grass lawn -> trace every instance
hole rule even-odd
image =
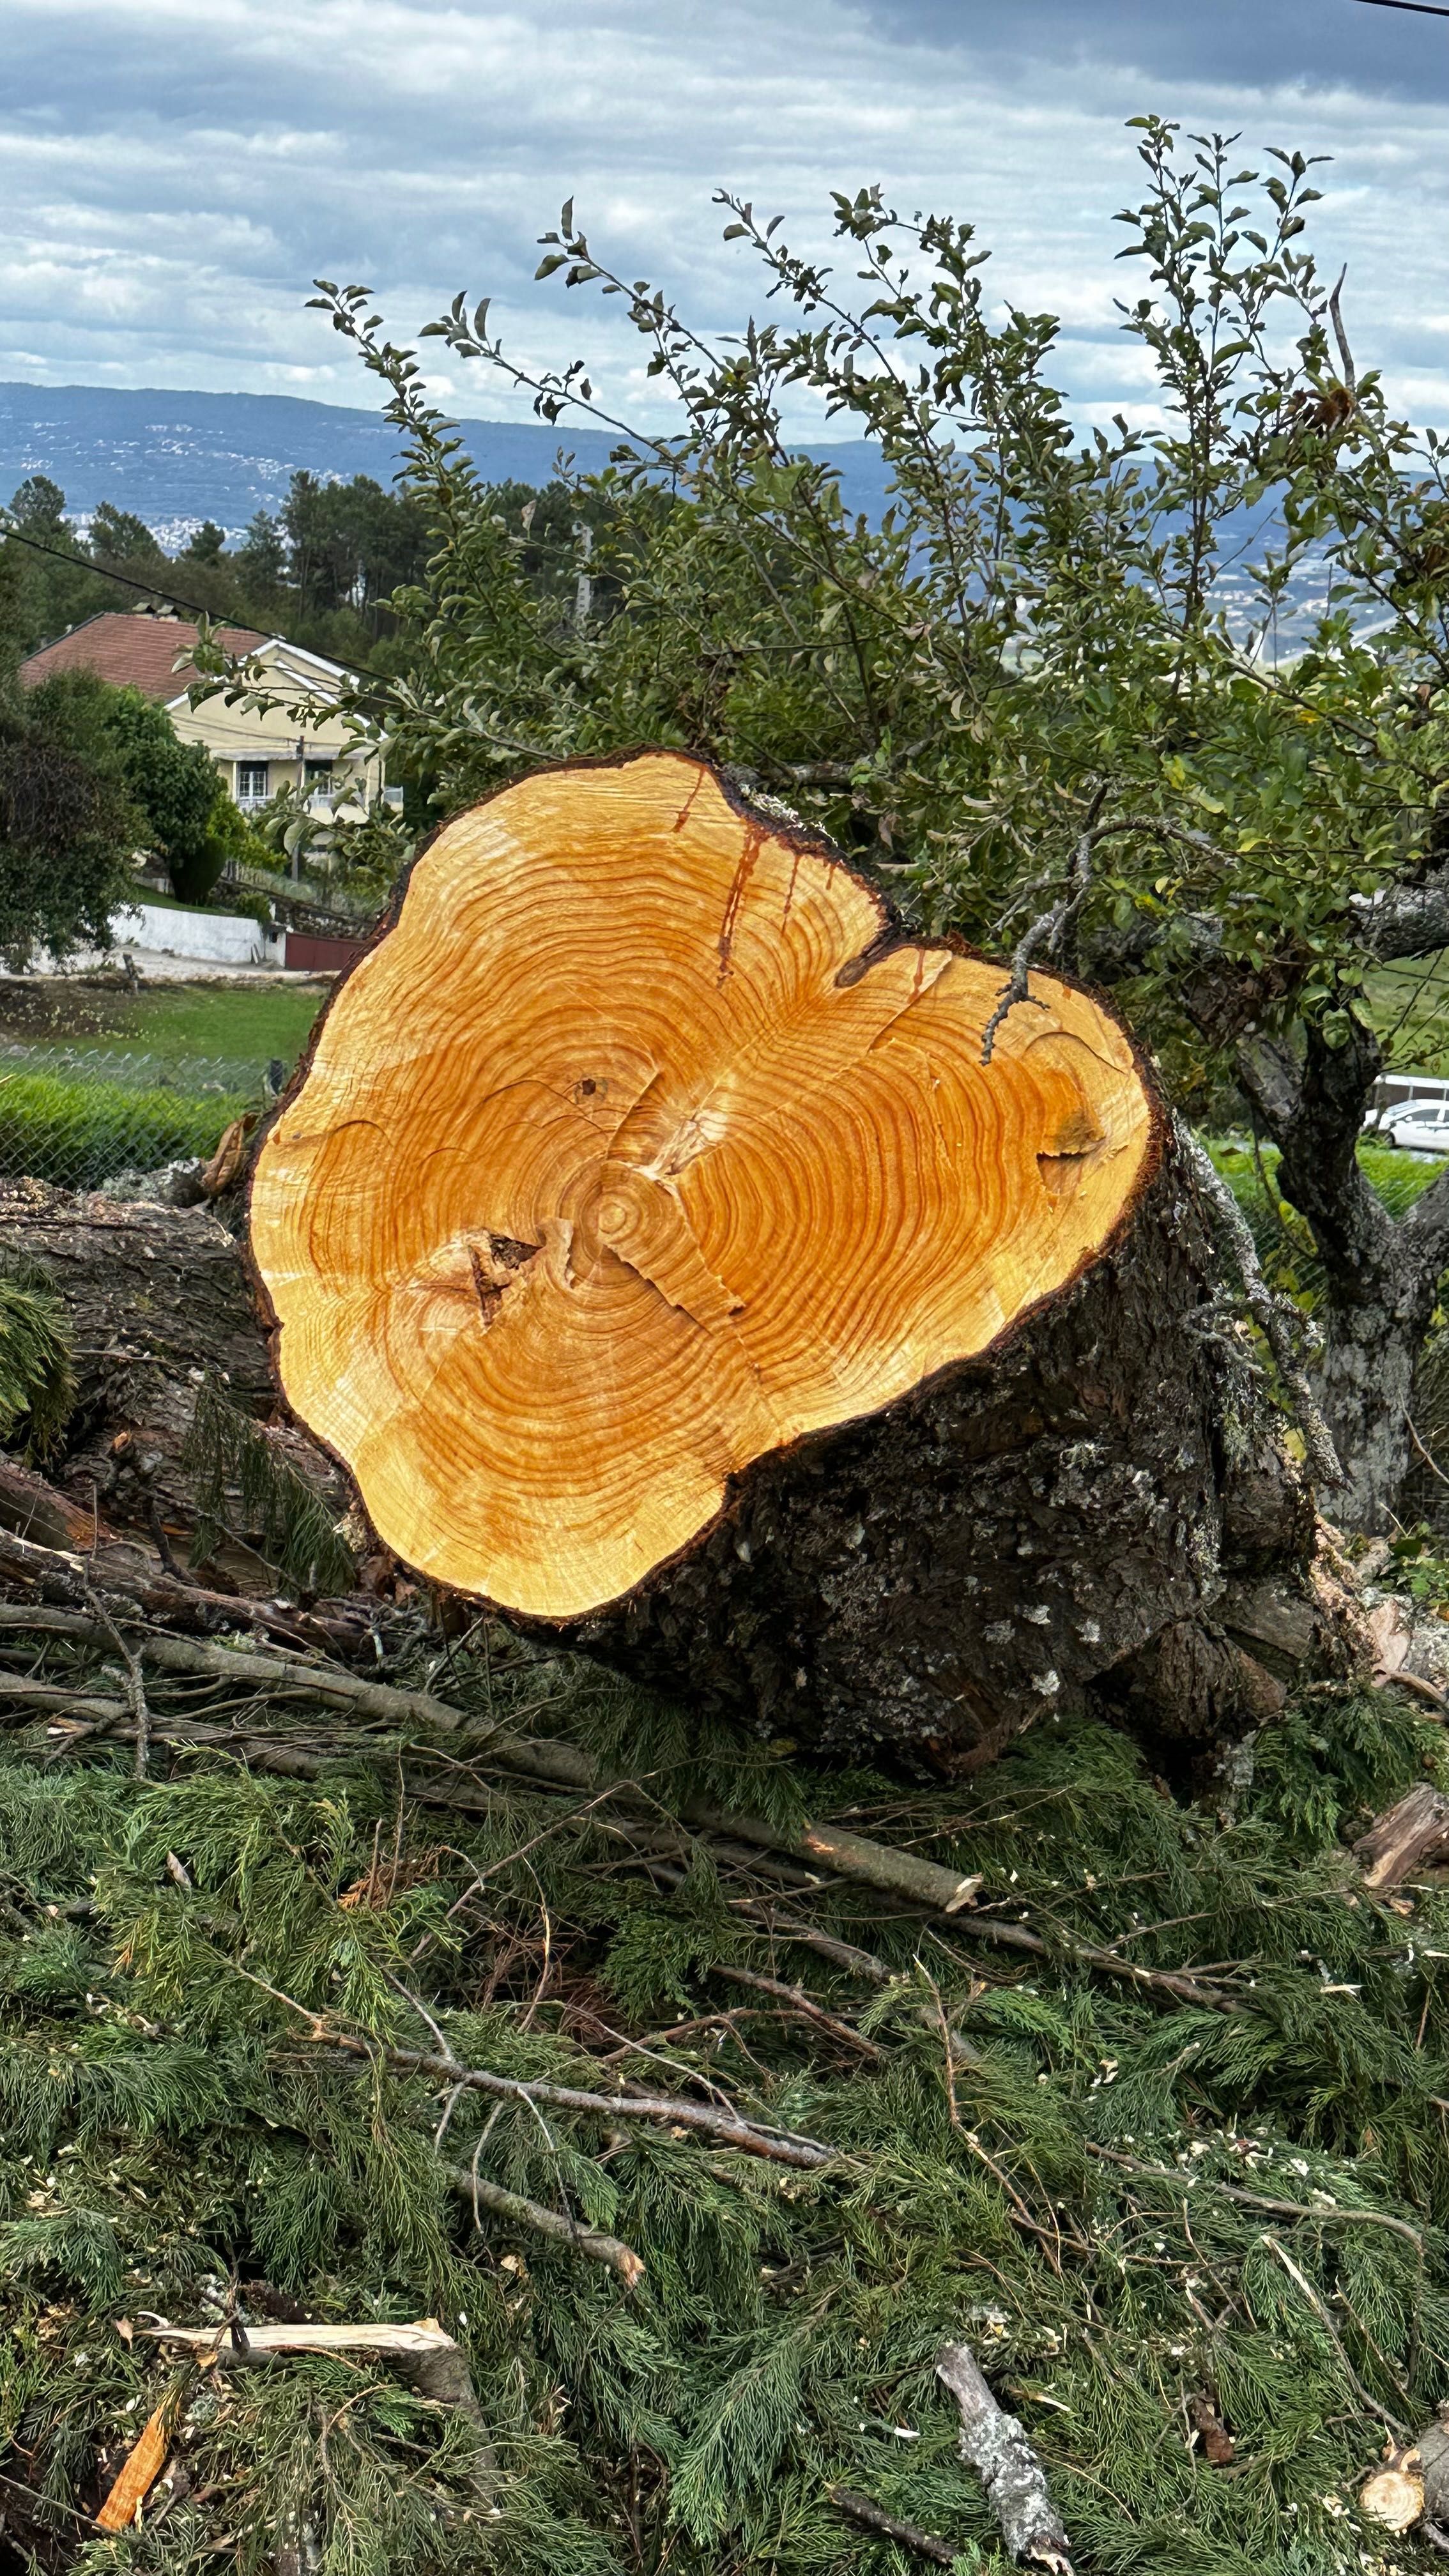
[[[139,1088],[42,1072],[0,1071],[0,1177],[31,1176],[73,1189],[91,1189],[116,1173],[129,1170],[153,1171],[174,1160],[212,1155],[226,1126],[245,1109],[258,1107],[260,1098],[218,1090],[196,1097],[168,1087]]]
[[[310,982],[304,987],[231,985],[175,986],[149,991],[129,1000],[112,1042],[171,1059],[215,1056],[233,1061],[255,1057],[260,1065],[278,1057],[291,1069],[304,1045],[330,986]]]
[[[114,979],[74,979],[0,982],[0,1047],[18,1045],[148,1054],[163,1064],[210,1058],[262,1068],[276,1058],[292,1069],[331,986],[322,979],[295,986],[212,983],[157,985],[132,996]]]

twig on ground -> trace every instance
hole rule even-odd
[[[842,2486],[833,2486],[827,2490],[829,2501],[843,2516],[879,2537],[891,2540],[915,2554],[949,2569],[958,2554],[946,2541],[914,2524],[891,2515],[863,2494]]]
[[[297,1654],[253,1652],[144,1627],[138,1642],[139,1656],[167,1670],[293,1690],[390,1724],[457,1732],[469,1728],[472,1757],[584,1793],[604,1791],[627,1804],[638,1785],[628,1778],[610,1784],[591,1755],[557,1738],[526,1738],[500,1725],[477,1721],[427,1692],[398,1689]],[[909,1852],[873,1842],[832,1825],[808,1820],[792,1827],[690,1801],[680,1811],[687,1824],[770,1851],[783,1851],[932,1912],[955,1914],[971,1903],[982,1881]],[[92,1596],[90,1621],[74,1611],[0,1603],[0,1625],[75,1637],[118,1632],[98,1597]]]
[[[460,2167],[447,2169],[449,2180],[458,2191],[471,2199],[476,2222],[481,2226],[481,2211],[485,2208],[521,2227],[569,2246],[572,2250],[616,2270],[628,2290],[633,2290],[644,2277],[646,2265],[634,2250],[611,2234],[574,2220]]]
[[[716,1964],[711,1972],[722,1979],[779,1998],[802,2017],[813,2023],[869,2060],[879,2062],[883,2053],[875,2043],[847,2023],[835,2017],[800,1988],[768,1975],[739,1965]]]
[[[325,2017],[285,1996],[277,1996],[312,2024],[315,2042],[366,2061],[383,2063],[396,2072],[427,2074],[453,2084],[532,2107],[541,2104],[609,2119],[641,2119],[699,2132],[760,2158],[810,2170],[838,2162],[840,2151],[818,2140],[748,2119],[735,2109],[718,2109],[676,2097],[630,2094],[605,2095],[543,2080],[506,2077],[488,2069],[461,2068],[453,2056],[404,2049],[329,2029]],[[236,1972],[260,1985],[250,1972],[239,1967]]]
[[[100,1623],[121,1657],[124,1668],[126,1698],[135,1726],[134,1772],[138,1780],[148,1777],[151,1722],[139,1661],[88,1581],[83,1588],[92,1614]]]
[[[1093,1969],[1136,1985],[1168,1993],[1177,1999],[1229,2013],[1245,2010],[1243,1999],[1188,1972],[1150,1969],[1097,1946],[1065,1939],[1053,1944],[1024,1924],[1008,1923],[973,1915],[969,1927],[971,1937],[1002,1947],[1017,1948],[1042,1957]]]
[[[1018,2561],[1044,2567],[1054,2576],[1073,2576],[1067,2536],[1052,2504],[1045,2473],[1020,2421],[1004,2412],[990,2390],[968,2345],[948,2343],[937,2353],[936,2374],[955,2399],[960,2417],[960,2446],[963,2458],[978,2471],[1009,2551]]]
[[[179,2343],[201,2356],[210,2356],[219,2370],[261,2366],[299,2354],[373,2352],[397,2362],[423,2395],[464,2415],[485,2438],[483,2458],[492,2465],[486,2441],[486,2425],[462,2347],[431,2317],[412,2323],[287,2323],[251,2325],[229,2333],[226,2325],[195,2328],[178,2327],[160,2320],[145,2323],[140,2330],[160,2341]]]
[[[1408,2427],[1379,2403],[1362,2384],[1354,2370],[1335,2326],[1322,2299],[1297,2264],[1273,2234],[1265,2230],[1260,2241],[1270,2250],[1294,2283],[1328,2335],[1349,2383],[1358,2401],[1398,2436],[1406,2439]]]

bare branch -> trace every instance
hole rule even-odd
[[[1221,856],[1208,834],[1152,816],[1117,817],[1104,823],[1097,820],[1108,789],[1102,787],[1094,794],[1085,825],[1074,847],[1065,894],[1031,923],[1013,954],[1011,975],[983,1032],[981,1062],[989,1065],[1000,1027],[1013,1009],[1025,1003],[1039,1006],[1029,991],[1028,971],[1039,956],[1062,957],[1090,894],[1096,845],[1111,838],[1133,834],[1180,844],[1216,859]]]
[[[1345,387],[1350,395],[1356,395],[1356,371],[1340,308],[1340,297],[1347,273],[1345,263],[1329,298],[1328,307],[1340,356]]]
[[[960,2446],[963,2458],[978,2471],[1010,2554],[1017,2560],[1047,2569],[1051,2576],[1073,2576],[1067,2534],[1053,2506],[1044,2470],[1020,2421],[1004,2412],[989,2388],[968,2345],[946,2343],[937,2354],[936,2374],[955,2399],[960,2417]]]
[[[1240,1276],[1248,1309],[1267,1341],[1303,1435],[1308,1466],[1315,1484],[1339,1486],[1347,1482],[1331,1436],[1311,1391],[1300,1356],[1306,1327],[1296,1308],[1270,1290],[1262,1272],[1250,1230],[1233,1194],[1218,1174],[1207,1153],[1179,1118],[1175,1122],[1179,1142],[1206,1198],[1218,1231]]]

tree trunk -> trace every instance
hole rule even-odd
[[[1003,970],[952,943],[910,943],[879,896],[788,817],[741,805],[706,765],[670,753],[538,774],[442,829],[420,858],[385,935],[341,988],[255,1166],[251,1250],[275,1320],[279,1378],[299,1420],[351,1470],[383,1543],[427,1576],[767,1733],[847,1755],[882,1745],[917,1766],[969,1766],[1112,1670],[1168,1731],[1207,1741],[1260,1721],[1265,1675],[1215,1620],[1234,1572],[1296,1577],[1310,1546],[1309,1505],[1257,1407],[1236,1341],[1217,1326],[1212,1242],[1144,1065],[1099,999],[1047,976],[1002,1020]],[[1211,1651],[1170,1655],[1166,1701],[1141,1650],[1195,1622]]]
[[[274,1412],[277,1394],[240,1244],[210,1212],[65,1193],[33,1180],[0,1183],[0,1244],[42,1262],[61,1297],[73,1338],[78,1401],[59,1457],[45,1460],[46,1477],[72,1516],[65,1525],[13,1475],[0,1478],[0,1523],[51,1545],[75,1547],[93,1523],[163,1535],[181,1552],[195,1524],[195,1475],[185,1456],[200,1387],[213,1370],[238,1410],[263,1417]],[[270,1434],[279,1452],[342,1512],[349,1496],[334,1468],[294,1429]],[[249,1589],[267,1572],[249,1551],[222,1546],[213,1561]]]
[[[1333,1516],[1347,1528],[1380,1534],[1394,1526],[1397,1503],[1411,1463],[1413,1388],[1449,1250],[1449,1181],[1441,1176],[1396,1223],[1359,1164],[1358,1151],[1367,1109],[1384,1060],[1373,1030],[1348,1014],[1347,1029],[1332,1046],[1316,1023],[1306,1025],[1302,1060],[1286,1045],[1250,1030],[1238,1047],[1239,1079],[1263,1126],[1280,1146],[1278,1186],[1308,1223],[1325,1270],[1324,1344],[1314,1387],[1347,1481],[1333,1497]]]
[[[1324,1317],[1324,1347],[1316,1374],[1316,1391],[1348,1482],[1333,1499],[1334,1516],[1347,1528],[1379,1534],[1394,1529],[1401,1492],[1414,1460],[1411,1432],[1415,1380],[1436,1302],[1437,1278],[1421,1274],[1372,1284],[1360,1303],[1330,1298]]]

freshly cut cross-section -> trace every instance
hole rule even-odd
[[[418,1572],[785,1733],[845,1743],[883,1736],[948,1761],[1011,1728],[1193,1606],[1216,1565],[1219,1498],[1204,1344],[1179,1326],[1205,1293],[1200,1224],[1130,1038],[1096,997],[1043,975],[982,1051],[1004,972],[959,946],[904,937],[879,894],[795,822],[740,802],[709,766],[673,752],[532,775],[440,829],[418,859],[390,927],[341,987],[257,1163],[251,1201],[252,1252],[278,1327],[275,1362],[293,1410],[350,1470],[381,1540]]]

